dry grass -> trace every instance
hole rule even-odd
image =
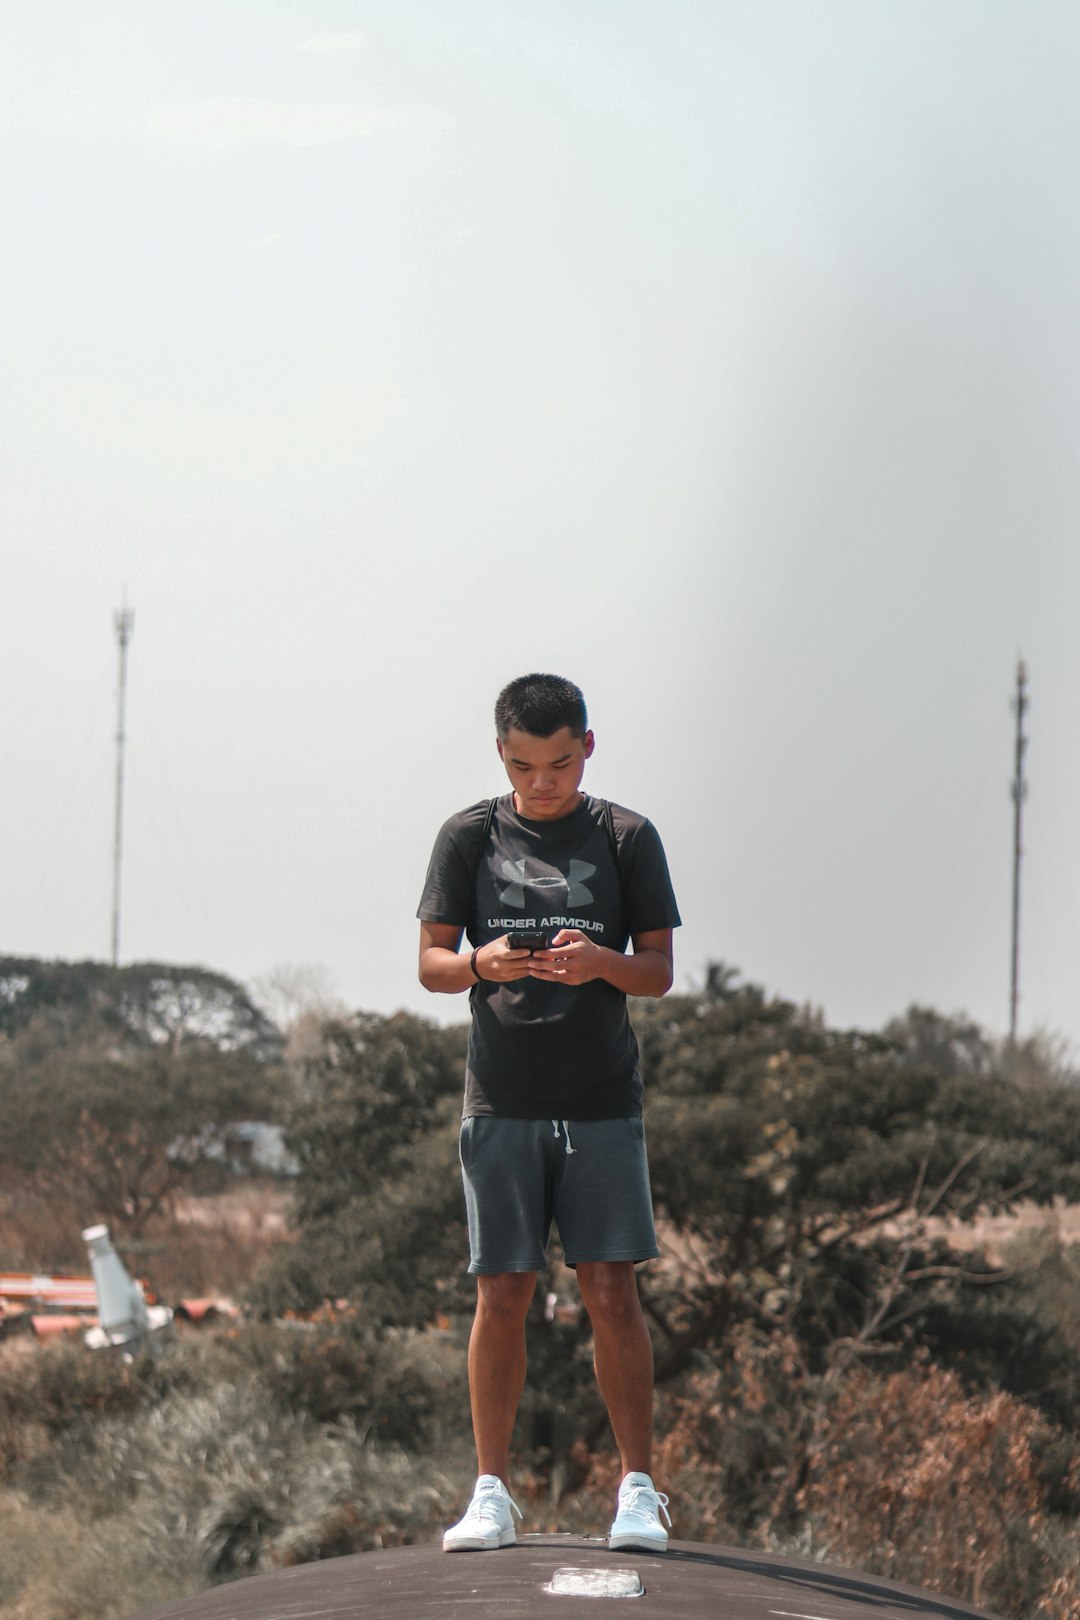
[[[1017,1617],[1075,1615],[1079,1595],[1074,1540],[1051,1510],[1046,1472],[1047,1449],[1058,1438],[1041,1414],[1007,1393],[968,1394],[956,1374],[933,1367],[927,1360],[879,1379],[863,1368],[850,1372],[829,1414],[799,1497],[815,1533],[834,1561],[926,1586]],[[1066,1472],[1070,1494],[1080,1485],[1080,1462],[1073,1458]],[[1066,1597],[1068,1607],[1058,1607],[1058,1595]]]
[[[0,1614],[7,1620],[113,1620],[219,1581],[321,1557],[434,1538],[457,1505],[457,1480],[467,1480],[471,1449],[460,1407],[445,1398],[465,1385],[464,1349],[440,1335],[413,1335],[399,1341],[365,1381],[386,1402],[412,1393],[428,1405],[433,1431],[421,1452],[378,1436],[377,1413],[360,1423],[346,1415],[324,1424],[286,1397],[305,1395],[304,1366],[288,1389],[288,1361],[306,1353],[315,1337],[265,1325],[248,1336],[213,1332],[166,1348],[160,1361],[134,1368],[54,1345],[26,1358],[37,1374],[37,1387],[22,1400],[19,1370],[4,1358],[20,1425],[19,1444],[10,1449],[7,1489],[0,1488]],[[78,1372],[109,1386],[91,1424],[70,1407]]]
[[[88,1270],[86,1249],[81,1239],[81,1228],[91,1223],[89,1219],[80,1220],[74,1208],[67,1202],[38,1190],[30,1180],[5,1177],[5,1184],[0,1191],[0,1268],[12,1271],[55,1272],[62,1274],[85,1274]]]
[[[31,1503],[16,1493],[0,1492],[0,1614],[7,1620],[117,1620],[182,1595],[194,1585],[163,1572],[147,1539],[132,1534],[127,1525],[85,1521],[67,1512],[59,1523],[55,1507]],[[63,1556],[58,1558],[58,1536],[62,1537]]]
[[[241,1293],[274,1249],[291,1238],[287,1223],[290,1190],[273,1183],[251,1183],[230,1192],[180,1200],[171,1216],[161,1218],[149,1227],[146,1266],[158,1296],[169,1301],[185,1297],[235,1296]]]
[[[1036,1233],[1044,1233],[1055,1238],[1064,1246],[1080,1242],[1080,1205],[1070,1205],[1060,1198],[1048,1207],[1025,1201],[1012,1213],[995,1216],[983,1216],[970,1223],[952,1222],[932,1223],[932,1228],[946,1236],[953,1247],[963,1251],[983,1249],[994,1264],[1001,1264],[1005,1250],[1016,1238]]]

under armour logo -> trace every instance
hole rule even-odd
[[[578,907],[592,903],[594,897],[586,882],[596,871],[595,865],[576,859],[570,860],[568,876],[556,870],[530,877],[526,872],[527,858],[520,858],[516,860],[504,859],[501,864],[502,874],[510,880],[499,896],[499,903],[516,909],[525,907],[525,889],[542,890],[566,888],[566,905]]]

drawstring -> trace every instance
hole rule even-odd
[[[566,1151],[567,1155],[575,1154],[577,1150],[572,1146],[569,1129],[568,1121],[564,1119],[562,1125],[566,1143]],[[552,1119],[555,1140],[560,1138],[559,1121],[556,1119]]]

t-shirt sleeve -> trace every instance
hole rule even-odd
[[[448,818],[438,833],[429,863],[417,915],[420,920],[456,926],[467,929],[473,926],[475,906],[474,861],[469,857],[480,837],[487,807],[485,802]]]
[[[642,817],[626,829],[619,843],[623,863],[624,925],[629,935],[679,926],[681,921],[663,846],[655,827]]]

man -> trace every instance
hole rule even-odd
[[[625,997],[664,995],[672,984],[672,930],[680,922],[660,839],[645,818],[582,793],[580,783],[594,744],[581,691],[562,677],[530,674],[510,683],[496,701],[497,746],[513,792],[452,815],[437,835],[420,906],[420,980],[430,991],[469,992],[472,1012],[460,1148],[478,1305],[469,1344],[469,1382],[479,1477],[469,1509],[443,1537],[446,1551],[496,1549],[516,1540],[508,1479],[511,1436],[526,1372],[525,1323],[553,1218],[591,1320],[595,1369],[619,1451],[623,1474],[609,1545],[664,1552],[667,1501],[651,1479],[653,1367],[651,1343],[637,1293],[635,1263],[657,1256],[642,1120],[642,1086]]]

